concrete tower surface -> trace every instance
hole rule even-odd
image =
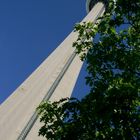
[[[46,100],[55,101],[66,97],[70,97],[72,93],[75,84],[83,62],[80,61],[79,57],[75,54],[75,50],[72,47],[73,42],[77,40],[77,33],[72,31],[70,34],[42,64],[22,83],[11,95],[0,107],[0,140],[43,140],[44,138],[38,136],[38,131],[40,127],[40,124],[37,118],[37,115],[35,111],[37,106],[43,101]],[[96,19],[104,13],[105,9],[105,4],[99,0],[87,0],[87,7],[88,15],[81,21],[84,22],[91,21],[96,23]]]

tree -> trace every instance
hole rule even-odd
[[[96,140],[108,139],[115,140],[121,139],[122,140],[131,140],[140,139],[140,0],[117,0],[115,4],[112,0],[110,0],[107,11],[102,18],[99,18],[99,22],[95,24],[91,23],[76,24],[75,29],[79,34],[77,41],[73,45],[76,49],[82,60],[86,60],[88,76],[86,78],[86,82],[90,87],[90,93],[80,101],[78,99],[72,98],[63,99],[57,102],[52,103],[48,102],[44,102],[37,108],[40,115],[40,120],[43,124],[39,131],[39,135],[45,136],[48,140]]]

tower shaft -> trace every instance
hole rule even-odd
[[[0,107],[0,139],[3,140],[25,140],[23,139],[30,140],[41,140],[44,138],[38,137],[38,132],[40,125],[39,121],[37,119],[35,111],[37,106],[42,102],[40,101],[46,100],[55,101],[66,97],[70,97],[71,95],[83,62],[80,61],[79,57],[75,55],[75,51],[72,47],[73,42],[77,40],[77,33],[71,32],[70,34],[42,64],[23,82],[12,94]],[[95,22],[97,18],[103,14],[105,10],[104,3],[98,2],[86,17],[81,21],[91,21]]]

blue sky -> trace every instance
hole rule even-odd
[[[1,0],[0,3],[0,67],[0,104],[21,84],[39,65],[64,39],[73,29],[75,23],[80,22],[86,14],[85,6],[86,0],[27,0]],[[85,76],[85,67],[81,73],[75,88],[74,91],[74,96],[81,97],[86,91],[84,78]]]

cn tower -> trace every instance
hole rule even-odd
[[[11,95],[0,107],[0,140],[43,140],[44,138],[38,136],[38,132],[41,125],[37,118],[36,109],[41,102],[47,100],[52,101],[56,101],[62,98],[69,97],[71,96],[73,89],[80,71],[83,63],[75,53],[75,51],[72,45],[74,41],[76,41],[78,34],[72,31],[66,38],[42,64],[22,83]],[[95,23],[98,17],[102,16],[105,10],[106,4],[106,0],[87,0],[86,5],[87,14],[85,18],[80,22],[86,22],[90,21]]]

